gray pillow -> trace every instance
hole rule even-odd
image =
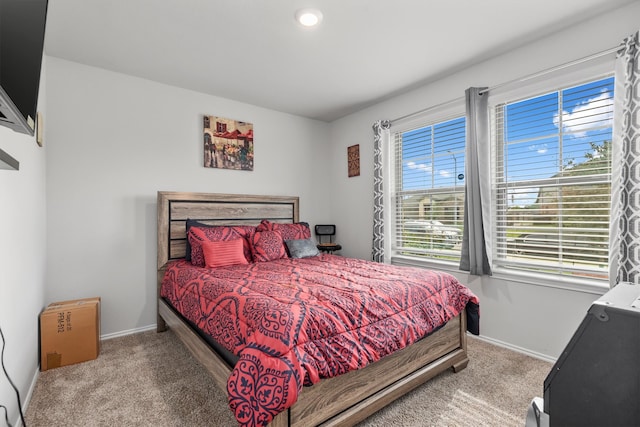
[[[290,254],[291,258],[304,258],[319,255],[319,251],[315,243],[312,239],[298,239],[294,240],[285,240],[285,243]]]

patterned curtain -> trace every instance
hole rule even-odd
[[[630,282],[639,285],[640,275],[640,44],[640,31],[624,40],[617,55],[615,70],[614,114],[612,149],[612,190],[610,232],[609,274],[611,287],[621,282]]]
[[[468,271],[473,275],[491,275],[490,222],[490,213],[489,209],[491,193],[490,182],[490,147],[488,105],[486,88],[470,88],[465,91],[467,143],[466,148],[466,175],[463,237],[459,270]]]
[[[373,229],[373,236],[372,259],[377,262],[384,262],[384,204],[383,181],[383,160],[384,162],[383,147],[388,143],[390,136],[390,121],[386,120],[380,120],[373,123],[374,139],[374,206]]]

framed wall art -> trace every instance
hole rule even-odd
[[[214,116],[204,116],[204,167],[252,171],[254,166],[254,155],[253,124],[246,122]]]
[[[348,168],[348,177],[360,176],[360,161],[359,144],[356,145],[350,146],[347,148]]]

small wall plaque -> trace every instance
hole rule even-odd
[[[43,145],[43,136],[44,126],[43,122],[42,113],[41,112],[37,112],[36,127],[36,142],[41,148]]]
[[[348,177],[360,176],[360,161],[359,148],[359,144],[347,147],[348,161]]]

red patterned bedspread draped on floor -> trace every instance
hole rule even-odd
[[[367,365],[426,336],[466,309],[470,315],[469,330],[477,334],[478,299],[451,274],[429,270],[395,266],[325,254],[316,257],[280,260],[210,269],[195,267],[185,260],[169,263],[160,294],[189,320],[239,357],[227,384],[230,406],[241,426],[266,425],[278,413],[294,404],[302,387]]]

